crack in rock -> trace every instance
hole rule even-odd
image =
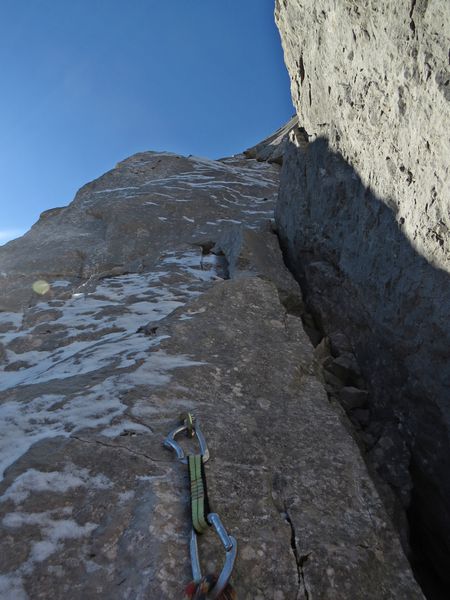
[[[160,463],[168,461],[163,460],[159,460],[152,457],[144,453],[133,450],[125,446],[118,444],[110,444],[97,440],[88,440],[81,438],[77,436],[71,436],[71,438],[83,443],[92,444],[96,444],[110,448],[118,450],[124,450],[127,452],[141,457],[152,462],[158,462]]]
[[[298,588],[296,598],[298,600],[310,600],[310,594],[306,584],[304,567],[311,553],[301,554],[297,545],[297,537],[296,530],[288,509],[288,505],[283,493],[286,483],[282,475],[274,474],[272,481],[272,499],[277,510],[282,518],[289,526],[291,531],[290,544],[292,553],[294,557],[297,572]]]
[[[297,568],[299,588],[297,596],[298,598],[302,589],[305,600],[309,600],[310,598],[309,592],[306,584],[305,577],[304,566],[308,560],[310,553],[305,554],[301,554],[297,546],[297,540],[295,527],[289,513],[286,502],[284,500],[284,519],[289,524],[291,531],[291,548],[293,553]]]

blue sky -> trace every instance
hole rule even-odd
[[[283,124],[293,112],[279,38],[273,19],[274,0],[0,0],[0,244],[29,228],[44,209],[68,204],[80,186],[97,177],[127,156],[142,150],[165,150],[214,158],[238,152],[259,141]]]

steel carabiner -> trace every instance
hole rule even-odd
[[[228,534],[218,514],[210,511],[206,483],[206,477],[203,465],[209,458],[209,451],[203,434],[195,418],[190,412],[181,416],[182,424],[168,434],[163,443],[165,447],[175,451],[178,460],[184,464],[188,464],[191,492],[192,529],[189,543],[194,586],[208,585],[207,600],[217,600],[225,592],[231,590],[231,585],[228,583],[232,573],[237,553],[237,540]],[[225,550],[225,560],[221,571],[218,577],[210,575],[202,576],[199,557],[197,535],[206,532],[208,525],[213,527]],[[175,438],[184,431],[189,438],[196,437],[200,448],[200,453],[187,455]]]
[[[178,427],[168,434],[168,435],[164,440],[164,446],[175,451],[177,456],[177,459],[184,464],[187,464],[188,460],[184,451],[175,439],[180,433],[186,432],[188,437],[192,437],[196,436],[200,447],[200,453],[202,456],[202,462],[205,463],[209,460],[209,452],[206,441],[200,428],[195,419],[190,414],[186,415],[184,424]]]
[[[221,541],[226,553],[225,561],[221,572],[212,590],[208,595],[208,600],[216,600],[225,589],[231,576],[233,569],[237,553],[237,543],[236,539],[228,534],[220,519],[219,515],[215,513],[210,513],[207,517],[209,524],[213,526],[218,536]],[[190,551],[193,579],[195,583],[199,583],[202,578],[198,549],[197,534],[192,528],[190,542]]]

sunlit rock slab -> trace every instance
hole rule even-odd
[[[174,251],[178,245],[209,236],[215,236],[215,231],[225,223],[248,223],[250,227],[256,227],[273,216],[273,208],[278,186],[279,167],[239,157],[215,161],[194,157],[185,157],[168,153],[145,152],[133,156],[117,165],[114,169],[80,189],[72,203],[67,207],[46,212],[25,236],[0,247],[0,310],[19,310],[35,302],[42,287],[32,287],[37,282],[47,282],[53,295],[58,296],[63,293],[61,282],[83,283],[88,279],[151,270],[163,249]]]

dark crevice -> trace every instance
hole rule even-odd
[[[305,600],[309,600],[310,596],[306,584],[305,579],[304,566],[309,558],[309,554],[303,555],[298,551],[296,540],[296,534],[295,527],[289,514],[287,506],[285,501],[284,506],[284,517],[286,521],[289,525],[291,530],[291,548],[293,553],[297,568],[299,588],[299,593],[302,589]]]
[[[200,246],[202,250],[202,254],[203,256],[211,254],[211,252],[214,247],[216,243],[216,242],[209,240],[205,241],[203,241],[193,245],[198,246]]]
[[[300,58],[299,63],[299,65],[300,81],[302,85],[305,77],[305,71],[303,59],[303,55],[301,55]]]
[[[434,600],[447,600],[449,597],[449,581],[445,582],[438,571],[436,562],[426,551],[429,543],[428,539],[431,534],[429,529],[429,525],[424,520],[421,508],[427,501],[428,489],[431,483],[426,481],[420,471],[413,457],[410,466],[410,472],[414,485],[411,496],[411,501],[407,513],[408,520],[410,524],[410,536],[411,556],[410,558],[415,577],[422,589],[426,598]],[[441,574],[443,569],[441,564]]]
[[[280,303],[284,308],[287,314],[303,319],[303,317],[305,310],[302,297],[300,293],[290,293],[283,291],[285,290],[278,289],[278,296]]]
[[[226,280],[230,279],[229,264],[222,250],[217,247],[217,242],[210,240],[195,243],[194,246],[200,246],[202,250],[202,256],[200,266],[202,270],[209,270],[210,268],[208,265],[205,269],[203,258],[212,254],[216,256],[216,267],[217,275],[223,279]]]
[[[415,9],[416,4],[416,0],[412,0],[411,7],[409,14],[410,20],[410,28],[415,36],[416,28],[415,22],[413,18],[413,14]]]

